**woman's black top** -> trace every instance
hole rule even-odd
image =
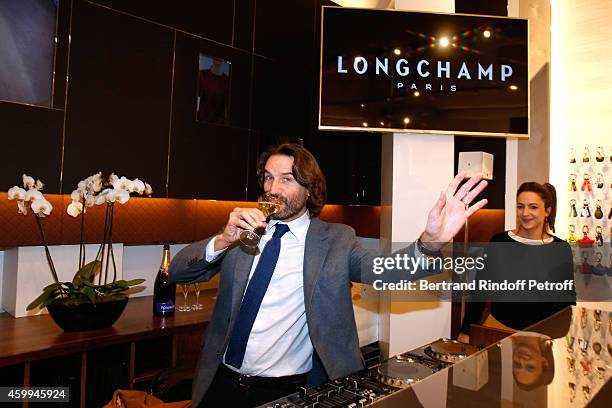
[[[487,246],[485,266],[483,270],[477,273],[476,280],[486,279],[496,282],[506,280],[512,282],[523,280],[536,280],[540,282],[556,282],[561,283],[571,279],[572,285],[571,290],[553,291],[540,290],[505,292],[478,292],[474,301],[467,301],[461,332],[470,334],[470,324],[480,324],[486,305],[490,303],[492,316],[503,324],[517,330],[521,330],[556,313],[566,307],[575,303],[576,296],[573,285],[573,255],[568,243],[555,236],[552,242],[538,245],[532,245],[516,241],[509,236],[507,231],[495,235]]]

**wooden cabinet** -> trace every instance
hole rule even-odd
[[[204,305],[204,310],[183,313],[177,312],[174,317],[164,319],[152,315],[152,297],[132,298],[121,317],[112,328],[94,331],[69,333],[58,328],[48,315],[35,316],[16,319],[5,313],[0,316],[0,387],[38,386],[43,387],[69,387],[70,402],[56,406],[77,407],[99,407],[108,402],[116,389],[139,389],[148,391],[153,381],[160,373],[175,369],[188,370],[194,369],[200,349],[204,330],[211,316],[216,290],[206,291],[200,299]],[[27,403],[16,403],[2,406],[28,407]]]

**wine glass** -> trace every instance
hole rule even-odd
[[[195,302],[192,306],[192,310],[201,310],[203,309],[203,305],[199,302],[199,296],[201,289],[201,282],[197,282],[193,284],[196,298]]]
[[[191,310],[191,305],[190,307],[187,303],[188,294],[189,290],[189,285],[187,284],[184,284],[180,285],[180,286],[182,294],[183,292],[184,300],[183,305],[178,307],[179,312],[187,312]]]
[[[263,213],[267,220],[274,214],[280,210],[280,205],[272,201],[272,198],[270,194],[266,193],[267,194],[262,195],[258,201],[258,206],[259,210]],[[240,241],[245,245],[250,248],[256,248],[259,244],[260,239],[260,235],[253,231],[245,230],[240,233]]]

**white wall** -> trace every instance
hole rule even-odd
[[[381,218],[381,240],[387,244],[405,243],[414,242],[424,228],[429,210],[453,177],[454,159],[454,137],[447,135],[399,134],[385,134],[383,138],[381,196],[382,205]],[[393,294],[386,293],[381,295],[379,323],[379,338],[384,356],[392,356],[430,342],[440,337],[448,337],[450,333],[450,302],[439,302],[435,292],[422,297],[406,300],[407,295],[402,293],[402,300],[398,300]],[[454,12],[454,0],[395,0],[396,9],[417,11]]]
[[[40,247],[21,247],[27,252],[22,255],[20,253],[19,266],[9,265],[14,255],[10,259],[6,257],[6,251],[0,251],[0,306],[7,303],[21,305],[26,305],[40,293],[40,289],[51,282],[51,277],[45,260],[40,251]],[[146,289],[132,296],[152,296],[156,275],[160,265],[163,249],[161,245],[123,246],[115,242],[114,246],[119,275],[128,280],[140,278],[146,279],[143,285]],[[50,246],[56,268],[61,280],[70,280],[75,271],[72,264],[77,262],[78,256],[78,246],[74,245]],[[88,262],[95,255],[98,245],[87,245]],[[171,255],[176,253],[186,245],[171,245]],[[19,294],[9,293],[7,284],[19,288]],[[214,279],[203,288],[218,287],[218,279]],[[13,314],[22,307],[13,306],[5,308]],[[20,268],[22,275],[18,280],[14,275],[16,267]],[[12,298],[17,295],[23,299],[16,301]],[[8,253],[12,254],[17,250],[9,248]],[[3,289],[8,292],[3,294]]]
[[[25,246],[10,249],[4,252],[2,297],[1,302],[2,308],[14,316],[19,317],[38,314],[41,310],[26,311],[26,306],[42,293],[43,288],[52,283],[52,279],[43,246]],[[49,246],[49,251],[52,257],[59,281],[71,281],[78,267],[79,245],[61,245],[59,246]],[[113,247],[116,264],[116,272],[117,279],[122,279],[123,244],[114,244]],[[86,263],[94,260],[99,246],[88,244],[86,248]]]
[[[612,34],[612,0],[582,0],[578,2],[567,0],[551,0],[551,82],[552,86],[551,105],[551,180],[553,184],[560,187],[558,192],[560,204],[557,223],[561,237],[567,237],[569,203],[568,174],[574,167],[569,165],[569,146],[575,146],[579,161],[585,145],[593,146],[602,145],[607,148],[605,154],[608,165],[612,140],[610,130],[612,126],[612,76],[609,69],[612,64],[612,45],[610,41]],[[611,182],[612,172],[608,172],[607,188]],[[604,203],[604,209],[609,209],[610,200]]]

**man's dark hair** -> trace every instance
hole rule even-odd
[[[323,174],[315,158],[307,149],[300,145],[295,144],[286,143],[269,147],[266,151],[261,154],[258,161],[257,174],[259,185],[263,189],[265,172],[265,166],[269,157],[275,155],[283,155],[293,157],[292,173],[297,182],[308,190],[309,194],[306,205],[311,217],[317,217],[325,204],[327,197],[325,176]]]

